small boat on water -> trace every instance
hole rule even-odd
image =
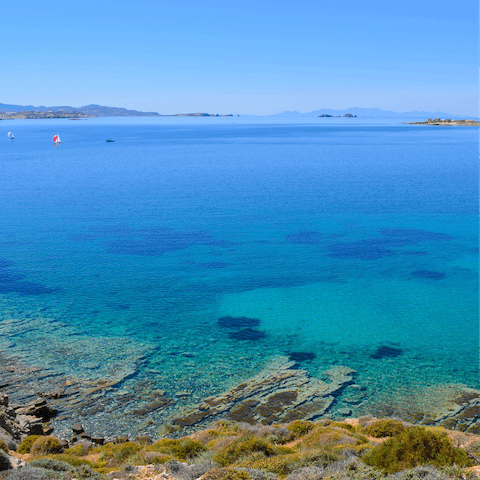
[[[13,132],[11,131],[9,132],[8,133],[8,138],[13,139],[15,138]]]
[[[60,139],[59,134],[57,134],[53,136],[53,142],[56,144],[62,143]]]
[[[114,142],[114,140],[112,139],[107,139],[106,142]]]

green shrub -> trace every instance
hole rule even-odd
[[[351,432],[355,432],[355,429],[351,424],[343,422],[333,422],[329,425],[335,427],[342,428]]]
[[[66,453],[70,455],[82,457],[88,454],[90,450],[90,448],[85,444],[80,444],[69,448],[64,451]]]
[[[52,436],[41,436],[35,440],[30,449],[30,453],[34,455],[43,455],[59,453],[62,451],[62,448],[59,441],[56,437]]]
[[[284,476],[290,473],[295,470],[298,463],[299,456],[295,455],[284,456],[274,457],[256,461],[248,465],[250,467],[256,469],[265,470],[269,472]]]
[[[90,465],[91,467],[91,462],[88,461],[88,460],[64,453],[59,453],[61,454],[55,454],[54,456],[50,455],[46,458],[53,458],[53,459],[62,461],[67,463],[74,467],[80,466],[85,464],[86,465]]]
[[[378,420],[365,427],[363,431],[365,435],[376,438],[388,437],[392,437],[406,430],[401,421],[387,420]]]
[[[373,449],[365,455],[362,459],[366,464],[382,470],[386,473],[395,473],[410,468],[422,465],[432,465],[437,467],[441,467],[455,464],[462,467],[472,466],[473,462],[468,457],[465,451],[453,446],[447,436],[444,432],[436,432],[428,430],[422,427],[412,427],[406,429],[402,432],[386,441],[378,447]]]
[[[139,444],[135,442],[128,442],[117,444],[109,443],[95,450],[101,453],[100,457],[100,461],[104,461],[107,466],[116,466],[123,465],[127,460],[131,456],[136,454],[141,448]]]
[[[251,478],[247,472],[243,471],[224,468],[214,468],[208,472],[203,476],[203,480],[250,480]]]
[[[145,448],[145,451],[165,453],[182,460],[194,458],[207,449],[206,447],[198,441],[188,438],[176,439],[178,440],[167,439],[163,439],[150,445]]]
[[[30,450],[33,444],[37,439],[41,437],[40,435],[31,435],[29,436],[28,436],[22,441],[17,449],[17,453],[22,454],[26,454],[30,453]]]
[[[312,430],[315,426],[313,422],[306,421],[296,420],[287,425],[288,430],[292,433],[295,438],[299,438],[303,436]]]
[[[7,446],[6,442],[1,439],[0,440],[0,450],[2,450],[6,453],[8,454],[9,450],[8,446]]]
[[[220,465],[224,467],[232,464],[241,458],[249,455],[253,453],[261,453],[262,455],[267,457],[275,455],[276,451],[273,446],[272,446],[265,441],[254,437],[240,437],[238,440],[217,451],[214,456],[214,460]]]
[[[74,468],[74,469],[72,473],[72,477],[78,479],[87,480],[100,480],[104,477],[93,470],[91,466],[84,464]]]
[[[325,427],[319,426],[315,426],[315,428],[302,438],[297,447],[302,450],[309,450],[313,449],[318,450],[330,449],[338,445],[356,445],[367,442],[367,439],[357,434],[341,428],[331,426]]]
[[[176,457],[180,459],[192,459],[200,453],[206,450],[205,446],[199,442],[189,438],[185,438],[176,441],[172,447],[171,454]]]
[[[58,472],[67,472],[72,470],[72,466],[66,462],[59,460],[51,458],[39,458],[41,459],[36,459],[32,461],[28,464],[30,468],[31,467],[41,468]]]

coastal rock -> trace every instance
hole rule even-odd
[[[194,427],[222,418],[251,423],[259,423],[287,422],[297,419],[315,419],[327,412],[343,389],[352,382],[356,371],[344,366],[338,366],[323,372],[324,381],[310,376],[307,371],[298,369],[298,364],[285,357],[279,357],[273,361],[271,365],[255,377],[233,388],[219,397],[205,399],[196,409],[189,411],[186,415],[173,419],[173,425],[180,427]]]
[[[476,435],[480,434],[480,390],[454,384],[450,385],[446,385],[425,387],[413,392],[407,404],[398,403],[393,398],[387,403],[371,409],[377,417],[396,416],[412,423],[429,426],[439,426],[449,429]]]
[[[79,435],[83,433],[84,432],[84,428],[79,424],[77,423],[72,426],[72,430],[75,435]]]

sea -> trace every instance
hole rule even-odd
[[[52,377],[60,375],[92,383],[109,378],[113,385],[104,394],[116,407],[92,410],[91,416],[104,431],[118,424],[128,433],[152,429],[172,416],[254,377],[276,359],[285,357],[317,379],[332,366],[343,365],[355,370],[362,397],[347,404],[340,394],[327,415],[334,416],[349,409],[352,416],[375,414],[395,405],[407,410],[427,398],[434,403],[452,386],[478,387],[479,326],[478,128],[406,125],[415,119],[382,118],[146,117],[0,121],[0,353],[21,363],[46,369]],[[158,392],[176,401],[141,418],[131,414]],[[54,146],[52,136],[58,133],[63,143]],[[15,140],[7,138],[8,130],[14,131]]]

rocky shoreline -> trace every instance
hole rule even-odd
[[[17,443],[29,435],[48,435],[52,433],[66,441],[70,441],[72,425],[83,424],[92,438],[112,440],[118,437],[148,435],[154,438],[167,435],[173,437],[192,434],[222,419],[265,425],[286,423],[296,420],[342,419],[352,416],[351,408],[366,395],[365,388],[357,382],[357,372],[341,364],[324,371],[321,379],[313,377],[296,362],[284,357],[276,357],[259,374],[237,385],[220,395],[201,399],[195,407],[171,407],[184,393],[176,392],[177,399],[168,397],[162,390],[152,391],[147,397],[142,399],[134,410],[123,414],[136,415],[143,420],[135,430],[124,431],[121,421],[115,426],[103,424],[101,417],[111,406],[111,400],[107,400],[106,395],[122,378],[85,379],[62,375],[50,369],[27,366],[17,359],[3,356],[0,360],[2,365],[0,376],[0,400],[1,427],[0,436]],[[383,406],[369,414],[388,417],[397,416],[413,424],[442,427],[471,434],[480,434],[480,391],[460,385],[434,387],[418,392],[407,407],[397,406],[392,402],[390,408]],[[172,411],[160,428],[150,416],[159,411]],[[125,393],[124,400],[130,405],[136,399]],[[122,413],[122,404],[117,398],[115,407]],[[422,405],[415,404],[415,398],[424,397]]]
[[[2,454],[9,469],[31,472],[30,465],[58,465],[47,459],[54,459],[67,469],[77,465],[88,467],[86,477],[76,471],[60,478],[67,480],[90,478],[98,480],[107,474],[110,479],[189,480],[272,480],[277,479],[298,480],[350,478],[391,478],[387,476],[372,476],[372,471],[364,465],[364,454],[386,440],[365,436],[369,426],[379,422],[400,425],[402,430],[411,428],[441,436],[448,429],[447,435],[451,444],[468,452],[467,465],[478,465],[471,470],[462,470],[461,476],[446,476],[440,471],[431,476],[409,473],[408,479],[424,478],[439,479],[476,478],[475,469],[480,469],[480,391],[462,386],[448,386],[452,390],[426,412],[411,409],[403,420],[378,420],[374,417],[349,418],[352,412],[349,408],[337,409],[334,417],[330,410],[341,396],[357,402],[364,394],[364,388],[357,382],[357,372],[345,366],[338,365],[325,371],[321,379],[313,377],[296,362],[284,357],[277,357],[259,374],[218,396],[205,398],[194,408],[172,415],[169,422],[149,426],[142,434],[122,431],[120,425],[114,435],[97,422],[94,432],[77,421],[78,415],[68,416],[73,408],[86,408],[86,412],[100,412],[103,407],[103,393],[114,385],[113,380],[100,379],[96,381],[67,377],[38,367],[28,367],[15,359],[3,357],[0,381],[0,447],[5,444],[9,453]],[[294,433],[295,425],[305,425],[325,436],[321,443],[323,449],[327,445],[332,464],[322,470],[322,476],[297,476],[295,468],[320,470],[317,459],[318,439],[299,447],[303,441]],[[248,454],[245,461],[235,460],[222,464],[220,453],[239,440],[256,445],[262,452]],[[20,453],[29,440],[44,439],[46,444],[55,444],[55,451],[45,451],[43,456]],[[166,407],[172,401],[160,392],[143,404],[141,415]],[[356,468],[357,476],[331,476],[332,468]],[[286,462],[284,468],[261,458],[271,451],[279,456],[275,462]],[[196,448],[194,457],[182,457],[181,450],[186,445]],[[7,477],[8,480],[43,480],[44,477],[27,477]],[[390,410],[388,417],[396,417],[396,412]],[[38,462],[38,458],[45,458],[44,464]],[[103,461],[111,455],[113,460]]]

